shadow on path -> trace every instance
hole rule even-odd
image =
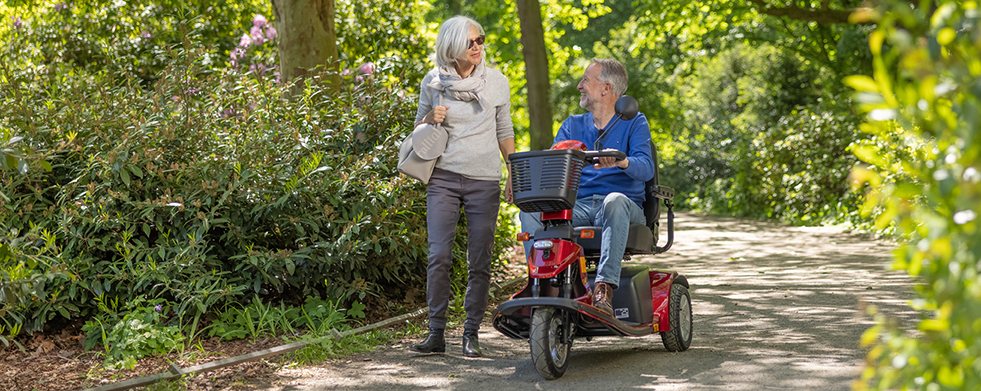
[[[480,335],[485,358],[468,359],[461,356],[460,330],[449,330],[447,355],[417,355],[407,351],[408,341],[320,366],[281,370],[270,389],[293,390],[371,389],[417,390],[432,389],[500,390],[520,389],[571,390],[647,389],[660,390],[847,390],[858,376],[865,355],[858,345],[859,336],[873,323],[864,313],[864,304],[874,304],[887,314],[911,321],[919,317],[905,304],[914,297],[911,279],[903,273],[887,269],[894,244],[828,227],[790,227],[772,223],[680,213],[676,220],[676,242],[667,255],[638,258],[629,262],[664,270],[676,270],[690,278],[694,315],[694,339],[691,349],[677,354],[665,351],[658,335],[639,338],[597,338],[592,341],[576,340],[569,369],[563,378],[547,382],[535,373],[526,341],[508,339],[492,329],[487,316]]]

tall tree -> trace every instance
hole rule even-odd
[[[537,150],[549,149],[553,141],[552,124],[552,111],[549,99],[550,93],[549,70],[541,12],[541,7],[538,0],[517,0],[517,6],[520,23],[522,51],[526,69],[526,79],[528,95],[530,150]]]
[[[339,62],[336,31],[334,21],[336,11],[334,0],[272,0],[279,37],[279,47],[281,70],[281,78],[286,81],[292,81],[307,74],[310,69],[323,65],[331,72],[327,79],[336,89],[340,87]],[[300,87],[294,87],[294,91]]]

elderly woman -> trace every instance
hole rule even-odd
[[[416,123],[441,123],[448,134],[447,146],[430,179],[427,191],[427,217],[429,250],[427,274],[427,299],[429,307],[429,334],[425,340],[410,347],[412,351],[423,353],[445,352],[444,332],[451,285],[452,250],[461,208],[466,215],[468,242],[467,254],[468,278],[464,306],[467,316],[464,324],[463,355],[470,357],[479,357],[478,331],[488,302],[492,249],[500,200],[501,158],[515,152],[513,127],[510,115],[510,90],[508,81],[501,72],[486,66],[484,49],[485,37],[482,26],[470,18],[458,16],[443,22],[437,37],[435,58],[438,66],[426,75],[422,82]],[[511,202],[510,174],[504,191],[506,201]]]

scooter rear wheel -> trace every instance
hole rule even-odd
[[[568,367],[572,343],[570,339],[567,343],[562,343],[562,336],[565,320],[561,313],[551,308],[539,308],[534,314],[530,332],[531,355],[537,372],[544,378],[548,380],[553,380],[562,376]]]
[[[669,304],[669,322],[670,328],[668,331],[660,333],[663,345],[668,351],[675,352],[685,351],[689,348],[692,340],[692,313],[690,295],[687,288],[683,285],[677,284],[672,284],[670,293]]]

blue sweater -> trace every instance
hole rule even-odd
[[[625,152],[629,161],[628,169],[621,169],[617,167],[596,169],[589,163],[583,170],[577,196],[578,200],[598,194],[623,193],[641,207],[645,198],[644,190],[645,182],[653,177],[655,169],[650,146],[651,141],[649,124],[642,112],[631,121],[619,120],[602,139],[600,149],[611,148]],[[591,151],[601,130],[593,126],[593,114],[588,113],[571,116],[563,122],[554,140],[555,143],[566,140],[577,140],[583,142]]]

